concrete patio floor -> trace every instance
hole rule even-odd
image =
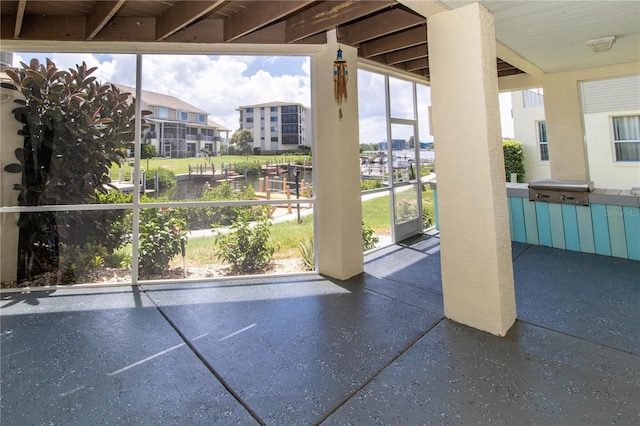
[[[1,423],[7,425],[62,424],[265,424],[269,425],[420,424],[640,424],[640,262],[513,243],[518,320],[504,339],[446,320],[443,315],[438,237],[421,236],[366,256],[365,273],[346,282],[335,282],[320,276],[126,288],[80,289],[2,295],[1,320]]]

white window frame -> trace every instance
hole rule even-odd
[[[637,117],[638,124],[640,127],[640,114],[630,114],[626,115],[620,115],[610,116],[611,135],[613,154],[614,163],[619,164],[635,164],[640,163],[640,155],[637,159],[627,160],[620,160],[617,155],[616,144],[632,143],[636,143],[640,144],[640,139],[616,139],[616,127],[614,124],[615,118],[633,117]],[[638,133],[640,137],[640,131],[636,132]]]
[[[157,117],[160,118],[168,119],[169,117],[169,109],[166,107],[158,106],[157,109]]]
[[[536,136],[538,157],[538,161],[541,162],[548,163],[549,159],[548,138],[546,126],[546,120],[538,120],[534,123],[536,123]],[[546,146],[546,150],[547,158],[543,160],[542,151],[542,146]],[[543,136],[541,126],[544,126],[544,138]]]

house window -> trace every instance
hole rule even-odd
[[[272,136],[271,138],[271,142],[278,142],[279,138],[277,136],[275,137]]]
[[[547,136],[546,125],[546,121],[537,121],[537,135],[539,150],[539,161],[549,161],[548,143]]]
[[[179,111],[178,114],[178,119],[182,121],[188,121],[189,113],[186,111]]]
[[[270,120],[272,122],[278,122],[278,117],[271,117]]]
[[[253,117],[248,117],[246,120],[247,123],[253,123]]]
[[[615,161],[620,162],[634,161],[635,162],[640,161],[640,114],[633,116],[626,116],[612,117],[613,133],[615,156]]]
[[[248,113],[253,113],[253,108],[247,108],[246,111]]]
[[[271,106],[270,109],[271,112],[276,112],[278,111],[278,107],[274,106]]]
[[[203,114],[198,114],[197,117],[197,122],[202,123],[206,123],[206,116]]]
[[[168,108],[164,107],[157,107],[157,117],[162,118],[168,118]]]
[[[271,132],[278,132],[278,127],[276,126],[271,126],[270,129]]]

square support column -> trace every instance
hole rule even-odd
[[[338,45],[334,29],[327,34],[328,41],[325,51],[315,56],[313,62],[312,98],[315,134],[313,155],[315,160],[314,191],[317,201],[315,213],[316,221],[316,245],[315,250],[319,273],[333,278],[344,280],[363,272],[364,268],[362,233],[362,216],[359,168],[359,132],[357,98],[357,50],[348,46]],[[334,96],[333,65],[338,48],[342,49],[344,58],[347,62],[349,76],[347,88],[348,98],[341,106],[342,119],[339,114],[340,107],[336,102]]]
[[[544,106],[548,140],[550,170],[552,179],[589,180],[589,175],[586,154],[579,83],[578,79],[569,75],[552,76],[545,78],[543,86],[544,94]]]
[[[452,320],[503,337],[516,320],[515,300],[504,164],[501,137],[493,16],[481,5],[475,3],[468,6],[432,16],[428,21],[428,30],[433,126],[437,157],[438,202],[441,243],[441,261],[445,315]]]

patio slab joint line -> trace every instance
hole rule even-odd
[[[379,296],[385,297],[397,302],[429,312],[439,314],[439,312],[434,312],[424,308],[424,307],[410,303],[406,301],[372,289],[365,286],[364,290],[375,294]],[[414,286],[401,281],[390,279],[386,277],[379,277],[371,274],[376,278],[389,281],[396,284],[407,285],[411,286],[411,287],[431,294],[435,296],[442,297],[442,294],[439,294],[430,290],[419,287]]]
[[[593,340],[587,339],[587,338],[572,334],[558,330],[526,320],[517,317],[517,321],[525,324],[569,337],[602,347],[634,356],[636,357],[640,357],[640,354],[632,351],[609,345]]]
[[[265,426],[267,425],[254,410],[250,407],[248,403],[241,398],[231,387],[208,361],[200,353],[184,334],[179,329],[162,309],[146,292],[143,286],[139,285],[140,288],[162,316],[174,330],[185,344],[193,353],[214,376],[233,397],[260,425]]]
[[[403,355],[413,347],[446,318],[443,317],[422,333],[416,340],[405,347],[394,357],[387,363],[380,368],[371,378],[351,392],[347,396],[342,403],[338,404],[337,406],[318,421],[314,426],[318,426],[320,425],[335,413],[343,406],[349,402],[353,397],[359,393],[370,383],[374,380],[391,365],[400,357]]]

